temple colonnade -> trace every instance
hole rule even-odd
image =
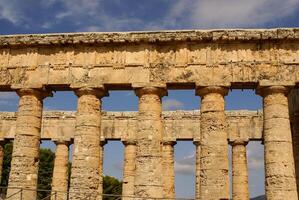
[[[128,198],[155,199],[170,199],[175,196],[174,189],[173,154],[176,142],[180,140],[192,140],[196,149],[196,199],[206,200],[229,199],[229,176],[228,145],[232,145],[233,161],[233,199],[248,199],[248,176],[246,160],[246,145],[248,141],[258,140],[263,142],[265,159],[265,193],[268,200],[298,199],[297,184],[299,180],[298,126],[299,106],[298,96],[299,78],[299,28],[282,28],[276,29],[178,30],[174,31],[91,33],[69,33],[18,35],[0,35],[0,91],[16,91],[20,98],[15,127],[1,139],[14,139],[8,195],[16,194],[18,188],[23,188],[23,200],[31,200],[36,198],[37,177],[39,158],[39,148],[41,139],[52,139],[57,145],[53,184],[54,189],[66,192],[65,171],[68,146],[72,141],[74,146],[69,193],[69,200],[101,199],[102,189],[102,165],[104,143],[110,139],[119,139],[125,144],[124,193]],[[138,110],[133,123],[127,125],[128,130],[123,130],[121,134],[115,134],[123,124],[114,124],[114,129],[107,124],[118,120],[103,123],[102,99],[112,90],[134,90],[138,100]],[[65,127],[57,119],[52,131],[58,131],[63,134],[54,134],[43,124],[43,100],[52,95],[52,91],[74,91],[78,98],[76,112],[72,127]],[[184,117],[172,122],[162,111],[162,99],[170,89],[192,89],[200,98],[200,115],[191,123]],[[225,96],[233,89],[253,89],[263,100],[262,122],[246,118],[230,118],[230,114],[225,111]],[[9,199],[17,200],[16,196]]]
[[[201,129],[192,136],[196,151],[196,172],[195,195],[196,199],[229,199],[228,154],[228,144],[232,147],[233,199],[249,199],[246,146],[250,139],[263,141],[265,149],[266,195],[272,199],[287,195],[292,199],[297,198],[296,180],[293,153],[291,127],[288,108],[287,88],[281,87],[266,88],[263,94],[264,104],[263,116],[259,120],[263,124],[263,138],[255,138],[248,134],[248,128],[243,129],[238,126],[252,126],[252,122],[244,122],[228,116],[224,110],[224,95],[228,93],[226,88],[198,88],[196,93],[202,96],[201,110],[196,119],[201,121],[195,128]],[[139,114],[135,115],[137,124],[135,128],[136,133],[125,133],[123,141],[125,148],[124,152],[123,191],[124,200],[134,197],[175,199],[174,182],[174,147],[179,136],[170,136],[174,132],[163,135],[167,121],[167,116],[162,117],[161,103],[162,91],[165,95],[165,90],[152,88],[147,88],[142,90],[138,89],[137,93],[141,99]],[[91,89],[83,89],[76,93],[84,96],[83,100],[78,99],[78,111],[74,120],[74,135],[63,140],[56,135],[53,139],[56,145],[55,161],[53,175],[52,190],[57,193],[56,198],[61,199],[66,199],[69,192],[69,199],[79,199],[90,195],[91,199],[100,198],[102,192],[103,152],[105,141],[105,135],[101,129],[100,97],[108,93],[103,90],[99,92]],[[18,188],[36,189],[37,179],[39,142],[46,133],[45,126],[42,131],[42,100],[47,93],[31,90],[19,92],[20,96],[20,102],[19,109],[16,115],[13,157],[9,185],[8,195],[16,192]],[[71,181],[68,190],[68,177],[67,172],[69,152],[69,145],[74,140],[74,152]],[[37,192],[33,190],[23,190],[23,198],[32,198]],[[23,174],[24,178],[20,179],[18,173],[24,170],[28,173]],[[276,156],[286,154],[283,159],[277,161]],[[275,183],[275,178],[281,174],[280,183]],[[3,159],[3,146],[0,152],[0,163]],[[9,139],[10,133],[1,136]],[[232,122],[229,128],[226,119]],[[31,122],[29,127],[25,122]],[[75,145],[77,137],[79,144]],[[28,136],[27,131],[33,133]],[[148,133],[139,134],[147,130]],[[138,133],[141,137],[147,137],[139,139]],[[284,126],[280,124],[285,121]],[[90,115],[95,110],[94,115]],[[86,114],[81,116],[81,112]],[[157,132],[152,132],[154,128]],[[90,141],[86,140],[90,136]],[[89,146],[94,143],[94,147]],[[158,171],[153,171],[153,167]],[[144,181],[147,178],[151,180]],[[22,142],[26,139],[26,143]],[[219,174],[215,173],[219,170]]]

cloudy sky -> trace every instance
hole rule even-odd
[[[201,29],[224,28],[259,28],[296,27],[299,23],[299,0],[175,0],[151,0],[145,1],[133,0],[15,0],[0,0],[0,34],[43,33],[51,32],[122,31],[177,29]],[[175,147],[176,191],[177,197],[194,197],[194,145],[190,142],[179,142]],[[259,142],[252,142],[248,145],[249,165],[249,180],[251,196],[256,196],[264,193],[263,148]],[[194,90],[184,91],[170,91],[168,97],[163,98],[163,110],[199,109],[200,99],[194,95]],[[119,142],[109,142],[105,147],[104,173],[122,179],[123,145]],[[246,91],[232,90],[226,98],[226,109],[245,109],[256,110],[262,107],[261,98],[255,95],[254,91]],[[117,92],[110,92],[110,96],[103,99],[103,108],[107,110],[120,111],[137,110],[137,97],[131,92]],[[43,107],[47,110],[76,110],[76,98],[72,92],[56,92],[53,98],[47,98]],[[16,111],[19,98],[13,93],[0,93],[0,111]],[[48,142],[43,142],[43,146],[55,148]]]

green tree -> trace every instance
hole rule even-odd
[[[42,148],[41,147],[40,151],[39,171],[38,172],[38,189],[41,190],[51,190],[52,177],[54,164],[55,155],[50,149],[46,149]],[[38,197],[41,199],[47,197],[51,193],[47,191],[41,191],[39,192],[38,193]]]
[[[6,143],[4,147],[4,155],[3,166],[1,181],[1,186],[4,187],[8,186],[8,182],[10,169],[11,163],[12,154],[12,150],[13,146],[11,142],[7,143]]]
[[[122,193],[122,182],[121,182],[117,179],[113,177],[109,176],[104,176],[103,181],[103,193],[106,194],[121,195]],[[104,200],[110,200],[117,199],[114,197],[104,196],[103,199]]]
[[[38,176],[38,190],[51,190],[51,186],[54,163],[55,155],[50,149],[40,148],[40,158]],[[9,174],[11,165],[12,151],[13,147],[13,143],[9,142],[4,147],[4,157],[1,184],[2,187],[8,187]],[[115,178],[110,176],[104,176],[103,181],[103,190],[104,194],[121,195],[122,191],[122,182]],[[39,199],[44,198],[50,194],[50,192],[38,192]],[[71,167],[71,161],[68,166],[69,174],[69,179],[70,181]],[[110,197],[104,197],[103,200],[111,200],[116,198]]]

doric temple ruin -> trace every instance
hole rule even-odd
[[[229,188],[229,174],[228,145],[232,145],[232,200],[249,200],[246,146],[249,141],[255,140],[263,142],[265,161],[265,192],[268,200],[297,200],[299,181],[299,103],[299,29],[275,29],[249,30],[202,30],[147,32],[95,33],[17,35],[0,36],[0,91],[14,91],[20,96],[18,113],[0,113],[0,141],[13,140],[13,152],[7,194],[13,200],[21,199],[16,193],[23,188],[22,199],[27,200],[36,199],[37,178],[40,140],[51,140],[56,142],[56,153],[53,176],[52,191],[60,192],[56,200],[69,200],[102,199],[102,168],[103,150],[106,140],[121,140],[125,146],[125,158],[123,174],[123,199],[175,199],[174,186],[174,146],[177,140],[192,140],[196,149],[196,189],[195,200],[226,200],[230,199]],[[162,97],[167,95],[167,89],[191,89],[201,98],[200,109],[195,111],[162,112]],[[263,99],[263,111],[225,111],[225,97],[231,89],[254,89]],[[101,98],[108,95],[110,90],[134,90],[139,100],[139,111],[118,113],[101,111]],[[43,112],[43,99],[51,96],[53,91],[74,91],[78,97],[77,112]],[[69,146],[73,142],[72,172],[68,189],[67,167],[69,156]],[[3,148],[0,148],[0,164],[3,159]]]

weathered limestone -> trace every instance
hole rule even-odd
[[[78,105],[76,117],[76,127],[74,141],[74,147],[72,168],[70,188],[70,200],[88,199],[93,200],[98,198],[99,194],[100,176],[99,172],[100,160],[100,127],[101,113],[100,115],[101,102],[100,98],[105,95],[105,90],[101,89],[97,90],[89,88],[83,88],[75,91],[78,97]]]
[[[174,145],[177,143],[174,141],[163,141],[163,146],[162,150],[163,154],[163,187],[163,198],[168,199],[175,199],[175,180],[174,161]]]
[[[289,103],[289,108],[291,124],[292,135],[293,149],[294,158],[295,168],[296,179],[297,189],[297,193],[299,197],[299,90],[297,89],[292,89],[288,97]]]
[[[232,196],[233,200],[248,200],[249,198],[248,180],[248,176],[247,159],[246,146],[248,142],[249,141],[241,139],[237,139],[231,142],[232,150]]]
[[[29,200],[36,199],[36,195],[38,171],[39,157],[40,135],[42,115],[43,99],[50,94],[40,90],[30,89],[22,89],[17,92],[20,97],[19,104],[17,119],[16,132],[13,148],[10,176],[9,177],[9,182],[8,186],[12,189],[8,189],[7,196],[10,196],[20,190],[11,188],[23,188],[22,196],[23,200]],[[21,193],[18,194],[11,197],[12,200],[20,198]]]
[[[169,84],[172,89],[180,88],[189,89],[194,88],[194,84],[200,82],[200,86],[219,85],[230,85],[232,89],[253,88],[262,80],[274,85],[290,82],[294,84],[299,81],[299,56],[299,28],[281,29],[210,30],[186,30],[151,32],[87,33],[83,33],[20,35],[8,35],[0,36],[0,88],[9,89],[17,87],[21,88],[25,87],[30,88],[50,85],[54,90],[69,90],[87,86],[96,87],[107,85],[108,89],[128,89],[130,85],[141,84],[148,87],[152,85]]]
[[[136,141],[134,140],[128,140],[123,142],[125,146],[124,151],[124,160],[123,175],[122,194],[124,196],[122,199],[127,200],[134,199],[132,198],[134,195],[134,186],[135,174],[136,166],[135,168],[136,152]]]
[[[294,200],[298,199],[297,192],[296,183],[294,162],[292,144],[292,139],[290,125],[288,104],[288,100],[286,96],[289,88],[281,86],[270,86],[268,87],[261,87],[258,92],[262,95],[263,99],[264,127],[264,139],[265,157],[266,195],[268,200],[277,200],[290,199]]]
[[[170,138],[173,140],[194,140],[195,138],[200,141],[200,136],[194,135],[200,132],[200,110],[184,111],[179,111],[162,111],[162,118],[165,136]],[[137,133],[138,112],[107,112],[103,111],[101,117],[101,136],[107,140],[117,140],[126,141],[128,138],[128,133]],[[43,114],[43,118],[41,134],[42,140],[53,140],[57,139],[66,140],[71,140],[74,138],[75,126],[75,112],[67,111],[45,111]],[[231,110],[226,112],[226,117],[228,124],[227,128],[228,138],[233,140],[234,136],[233,133],[238,125],[242,125],[245,136],[251,140],[262,140],[263,120],[263,114],[261,111],[239,110]],[[4,140],[5,139],[9,140],[14,139],[16,114],[13,112],[0,112],[0,139]],[[135,140],[135,135],[131,137]]]
[[[99,200],[103,199],[103,168],[104,152],[104,146],[107,142],[105,140],[101,140],[100,142],[99,157],[99,190],[98,188],[99,192],[99,196],[97,200]]]
[[[74,156],[72,174],[70,199],[98,199],[102,193],[101,160],[103,150],[100,144],[101,132],[106,140],[113,139],[126,141],[128,132],[136,132],[136,176],[134,182],[134,195],[144,198],[154,197],[163,198],[173,195],[172,191],[163,195],[164,181],[161,177],[163,170],[163,157],[170,156],[173,149],[168,145],[163,147],[164,136],[170,137],[172,141],[200,139],[200,147],[196,142],[197,160],[197,175],[196,198],[204,200],[215,199],[228,199],[228,174],[227,141],[235,137],[232,130],[236,128],[235,124],[240,124],[245,130],[247,139],[265,141],[266,177],[267,199],[295,199],[294,164],[292,160],[292,143],[285,91],[286,86],[299,86],[299,28],[287,29],[234,30],[204,30],[110,33],[82,33],[0,36],[0,91],[19,90],[21,95],[17,124],[13,127],[13,119],[0,124],[0,141],[15,138],[11,173],[9,186],[36,189],[39,139],[74,139]],[[256,85],[267,87],[260,90],[264,98],[264,137],[262,133],[261,112],[248,116],[226,113],[229,125],[226,122],[224,110],[224,96],[227,91],[220,85],[234,89],[256,89]],[[42,97],[40,90],[27,88],[50,88],[54,90],[67,91],[78,89],[78,110],[76,118],[67,118],[45,119],[41,133]],[[100,98],[104,95],[103,84],[107,90],[135,89],[140,99],[140,114],[124,114],[120,117],[106,115],[106,121],[102,123],[100,119]],[[162,118],[161,105],[161,98],[166,88],[171,89],[193,89],[197,86],[197,92],[202,98],[201,116],[195,111],[191,120],[184,112],[177,114],[166,114]],[[296,116],[293,120],[293,131],[295,159],[299,164],[298,150]],[[36,198],[35,191],[25,192],[24,200]],[[241,149],[244,154],[244,148],[237,144],[233,150]],[[194,133],[198,130],[202,131],[200,137]],[[17,190],[8,190],[9,195]],[[171,184],[166,184],[169,192]],[[68,120],[68,126],[62,124]],[[173,175],[167,174],[169,180]],[[128,151],[133,152],[133,146]]]
[[[4,141],[0,141],[0,183],[2,179],[3,162],[4,156],[4,148],[5,144]]]
[[[163,170],[162,167],[162,142],[163,128],[161,116],[162,112],[161,97],[167,93],[163,88],[151,87],[142,88],[136,89],[136,93],[139,98],[139,102],[138,129],[136,136],[136,142],[137,147],[136,160],[135,188],[135,193],[133,194],[137,197],[148,198],[163,198],[163,182],[161,174]]]
[[[295,112],[297,113],[294,113],[292,123],[292,136],[293,146],[294,160],[296,176],[297,193],[299,196],[299,112]]]
[[[200,196],[201,192],[200,185],[201,178],[200,177],[201,169],[200,165],[201,149],[200,141],[195,141],[193,142],[194,144],[196,149],[196,153],[195,168],[195,198],[196,200],[200,200]]]
[[[228,145],[226,129],[226,124],[224,108],[225,106],[224,97],[227,93],[227,88],[212,86],[202,88],[198,87],[196,91],[199,96],[201,96],[201,124],[200,128],[201,134],[201,149],[200,178],[201,176],[200,185],[200,195],[202,200],[229,199],[229,180],[228,171],[229,167],[228,156]]]
[[[51,199],[54,200],[67,200],[68,184],[68,171],[69,151],[69,142],[67,141],[55,141],[56,147],[55,157],[53,173],[52,180],[52,194]]]

